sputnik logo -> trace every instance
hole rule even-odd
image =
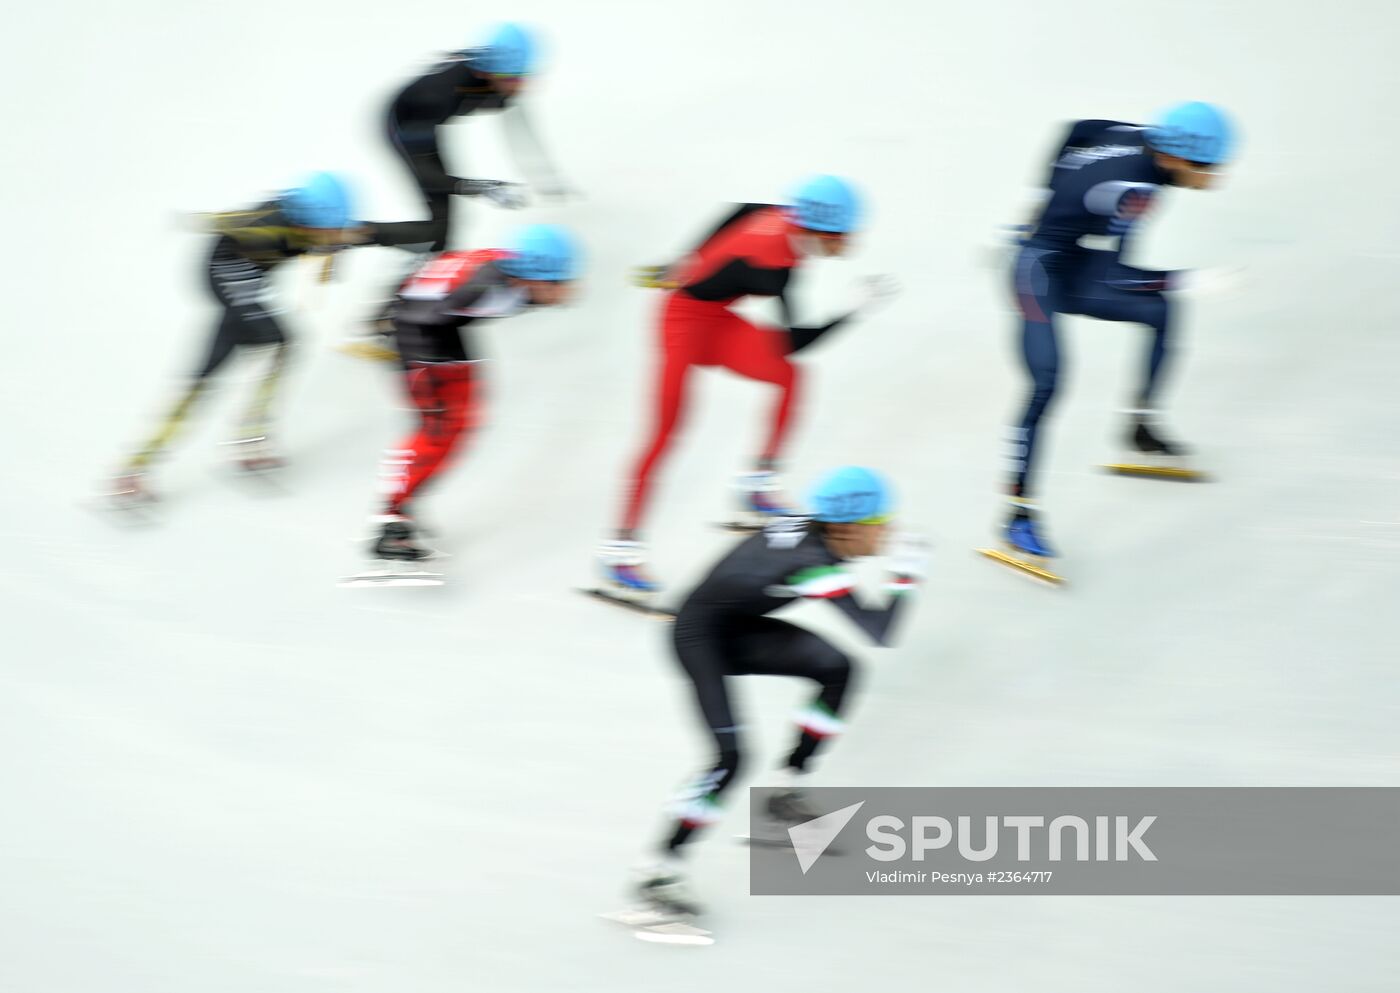
[[[798,859],[802,874],[806,874],[865,803],[862,801],[794,826],[788,829],[788,835]]]

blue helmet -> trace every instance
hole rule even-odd
[[[320,172],[310,175],[297,187],[286,192],[280,202],[283,213],[295,225],[314,228],[335,229],[350,226],[352,222],[352,207],[350,191],[344,181],[334,173]]]
[[[533,71],[536,60],[536,42],[530,33],[517,23],[502,23],[491,28],[476,47],[472,63],[483,72],[494,75],[511,76],[525,75]]]
[[[499,269],[508,276],[523,279],[549,281],[566,281],[576,278],[580,265],[580,253],[574,238],[565,228],[557,225],[535,224],[519,228],[512,233],[503,247],[508,254],[498,262]]]
[[[1146,136],[1149,145],[1159,151],[1191,161],[1212,164],[1222,163],[1230,157],[1235,140],[1234,128],[1220,109],[1209,103],[1194,101],[1179,104],[1167,109],[1147,131]]]
[[[857,466],[846,466],[830,471],[814,486],[808,497],[815,520],[833,523],[885,523],[890,517],[893,506],[892,494],[887,484],[880,475],[869,469]]]
[[[792,204],[797,224],[806,229],[823,232],[842,233],[849,232],[856,226],[861,212],[859,200],[854,190],[848,182],[836,176],[819,175],[803,181],[793,193]]]

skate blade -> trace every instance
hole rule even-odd
[[[1172,479],[1183,481],[1205,481],[1209,478],[1205,472],[1188,467],[1164,464],[1124,462],[1126,463],[1108,463],[1102,467],[1107,471],[1121,475],[1155,478]]]
[[[425,562],[438,562],[452,558],[455,553],[434,549],[426,549],[426,553],[420,561]],[[380,537],[379,532],[375,533],[353,536],[347,540],[350,544],[361,547],[374,544]]]
[[[363,554],[369,557],[373,545],[381,536],[380,523],[371,523],[362,531],[347,538],[348,543],[359,546],[364,550]],[[434,561],[451,558],[454,554],[437,548],[425,548],[426,556],[420,561]],[[419,536],[429,540],[435,540],[440,536],[436,530],[419,526]]]
[[[162,508],[156,498],[140,498],[132,500],[100,496],[93,499],[84,501],[81,505],[107,522],[126,529],[137,529],[153,527],[163,523]]]
[[[287,495],[292,492],[287,486],[283,475],[285,471],[285,466],[251,467],[235,461],[228,464],[230,476],[236,485],[248,492],[253,492],[265,495]]]
[[[442,586],[445,580],[443,574],[419,569],[385,569],[371,570],[342,579],[336,584],[342,588],[399,587],[419,587]]]
[[[719,529],[733,534],[753,534],[762,531],[766,524],[735,520],[717,522],[715,526]]]
[[[649,908],[634,908],[600,915],[604,919],[628,927],[639,940],[657,943],[688,945],[711,945],[715,942],[711,932],[692,923],[689,919],[671,916]]]
[[[394,362],[399,359],[399,355],[396,351],[374,343],[361,341],[344,342],[336,346],[338,351],[352,357],[370,361],[383,362]]]
[[[626,595],[595,587],[596,588],[581,588],[579,592],[607,603],[662,620],[675,620],[675,611],[657,606],[647,600],[630,597]]]
[[[776,849],[795,850],[796,846],[790,837],[766,837],[740,833],[734,836],[736,842],[751,847]],[[834,846],[830,846],[822,851],[823,856],[841,857],[847,854],[845,849]]]
[[[1065,582],[1064,578],[1020,553],[1012,553],[994,548],[979,548],[978,553],[1010,567],[1028,576],[1057,587]]]
[[[265,481],[274,479],[284,471],[285,463],[278,462],[274,463],[249,465],[244,463],[233,463],[233,468],[240,477]]]

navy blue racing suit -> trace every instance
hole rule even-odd
[[[1061,362],[1055,315],[1070,314],[1144,325],[1153,333],[1136,401],[1139,408],[1149,407],[1167,354],[1171,308],[1162,291],[1168,287],[1171,273],[1132,268],[1120,260],[1133,226],[1148,210],[1170,176],[1156,164],[1142,126],[1099,120],[1075,122],[1056,155],[1047,180],[1048,197],[1033,231],[1024,241],[1013,268],[1014,293],[1022,319],[1022,351],[1033,385],[1023,413],[1011,430],[1012,494],[1027,497],[1039,423],[1054,396]]]

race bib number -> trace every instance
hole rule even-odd
[[[466,257],[446,255],[429,261],[411,277],[400,292],[401,297],[411,300],[440,300],[446,297],[469,276],[475,267],[474,261]]]

